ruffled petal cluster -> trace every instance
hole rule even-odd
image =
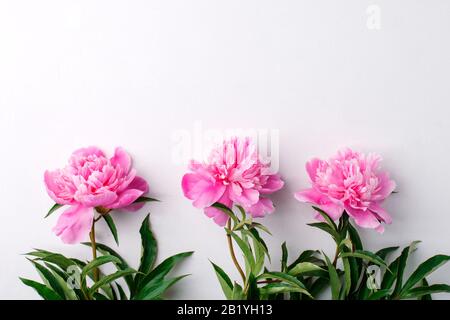
[[[75,151],[70,158],[66,168],[45,172],[44,179],[48,194],[58,204],[70,206],[60,217],[54,229],[55,234],[61,237],[63,242],[72,244],[81,242],[92,226],[94,215],[94,208],[100,208],[110,210],[115,209],[138,210],[142,205],[133,204],[137,199],[149,191],[148,183],[142,178],[136,175],[136,170],[132,168],[131,157],[121,148],[116,148],[113,158],[107,158],[101,150],[95,147],[90,147]]]
[[[185,196],[192,201],[194,206],[205,210],[205,214],[216,222],[219,226],[224,226],[228,220],[228,216],[220,210],[211,207],[214,203],[219,202],[230,208],[235,204],[241,206],[254,217],[262,217],[274,211],[273,202],[266,196],[281,189],[284,184],[279,175],[270,172],[270,164],[261,161],[255,144],[248,138],[239,138],[235,137],[225,141],[211,152],[207,162],[191,161],[189,167],[190,173],[185,174],[182,180],[182,188]]]
[[[375,229],[379,232],[384,232],[383,224],[389,224],[393,221],[387,211],[381,207],[383,202],[395,189],[396,185],[394,181],[390,179],[389,174],[380,170],[381,156],[374,154],[365,155],[345,148],[335,156],[327,161],[316,159],[311,160],[305,165],[312,184],[311,188],[295,193],[296,200],[316,205],[328,214],[332,219],[336,220],[340,218],[345,211],[354,219],[355,223],[361,227]]]

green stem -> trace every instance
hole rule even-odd
[[[90,236],[92,252],[93,260],[97,259],[97,248],[95,232],[95,225],[96,221],[93,221],[91,229]],[[99,269],[97,268],[96,267],[93,271],[93,274],[94,282],[98,282],[100,277]]]
[[[245,286],[246,281],[246,277],[244,272],[239,263],[236,257],[235,251],[233,245],[231,234],[227,233],[227,237],[228,245],[231,257],[239,273],[240,274]],[[229,219],[227,225],[227,227],[230,231],[231,229],[231,219]]]
[[[337,246],[334,260],[333,261],[333,266],[336,267],[337,265],[338,260],[339,256],[339,246]]]
[[[346,213],[344,213],[339,220],[338,230],[337,230],[339,235],[340,235],[338,239],[336,239],[336,243],[337,245],[335,255],[333,262],[333,266],[336,267],[339,258],[340,250],[340,244],[339,242],[346,238],[348,231],[348,217]],[[343,235],[343,239],[341,239],[341,235]]]

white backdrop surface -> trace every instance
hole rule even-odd
[[[33,299],[37,295],[18,281],[19,276],[37,278],[36,272],[21,254],[37,247],[87,258],[90,251],[80,246],[66,246],[50,232],[58,214],[46,220],[42,218],[52,204],[43,187],[43,171],[63,166],[72,150],[94,144],[112,153],[115,146],[122,146],[131,153],[139,173],[150,182],[152,196],[163,200],[136,214],[118,212],[115,216],[121,239],[120,251],[136,266],[140,251],[138,228],[146,213],[152,211],[151,221],[159,242],[160,259],[184,250],[195,250],[196,254],[176,271],[193,274],[171,291],[171,298],[220,299],[222,294],[208,260],[212,260],[239,279],[228,256],[224,232],[183,197],[179,181],[187,168],[173,161],[173,134],[182,129],[194,133],[196,122],[205,129],[254,128],[279,130],[280,172],[286,181],[286,188],[274,197],[278,211],[263,221],[275,235],[268,240],[273,254],[274,268],[279,265],[281,243],[286,240],[292,256],[307,248],[322,248],[331,254],[334,246],[326,235],[305,225],[312,220],[311,208],[296,202],[292,194],[309,183],[303,165],[312,156],[327,157],[343,146],[383,154],[384,166],[398,183],[398,192],[385,203],[395,220],[382,236],[370,230],[361,233],[369,249],[397,244],[406,245],[413,240],[424,241],[413,259],[414,264],[438,252],[450,254],[450,166],[450,59],[450,2],[445,0],[263,1],[259,0],[197,1],[16,1],[0,0],[0,137],[2,153],[0,160],[0,196],[2,201],[0,231],[0,299]],[[380,30],[367,28],[367,7],[376,4],[380,10]],[[450,282],[450,266],[446,266],[432,277],[432,281]],[[114,244],[107,228],[99,229],[99,241]]]

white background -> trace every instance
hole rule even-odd
[[[138,228],[147,211],[151,211],[153,228],[159,241],[160,259],[184,250],[196,250],[195,256],[176,271],[193,274],[171,291],[170,298],[220,299],[222,294],[208,259],[222,266],[238,279],[228,256],[224,232],[183,198],[179,182],[186,169],[172,161],[173,133],[183,129],[192,132],[199,121],[205,129],[249,128],[278,129],[280,133],[280,170],[287,183],[286,188],[275,196],[277,212],[263,221],[275,235],[269,239],[275,269],[279,263],[279,246],[285,239],[293,256],[307,248],[320,248],[331,254],[334,246],[326,235],[304,225],[312,220],[311,208],[295,201],[291,194],[309,184],[303,165],[312,156],[329,157],[340,147],[348,146],[361,151],[376,151],[384,156],[384,166],[398,183],[398,192],[385,203],[395,220],[383,235],[363,230],[362,235],[370,249],[424,240],[413,259],[414,264],[438,252],[450,254],[449,142],[450,134],[449,104],[450,100],[450,2],[445,0],[423,1],[401,0],[389,1],[263,1],[259,0],[195,1],[1,1],[0,6],[0,135],[1,142],[0,173],[1,208],[0,239],[1,247],[0,299],[30,299],[38,296],[19,282],[18,276],[37,278],[35,271],[21,254],[35,247],[64,252],[69,255],[88,258],[89,250],[80,246],[66,246],[50,232],[58,214],[46,220],[42,218],[52,204],[43,187],[43,171],[63,166],[72,151],[83,146],[98,145],[111,154],[115,146],[124,146],[132,155],[139,173],[149,181],[153,196],[162,200],[137,214],[115,213],[121,239],[120,252],[136,266],[140,251]],[[381,8],[381,30],[368,30],[366,9],[372,3]],[[450,266],[445,266],[430,279],[435,282],[450,282]],[[99,227],[99,240],[112,244],[112,239],[105,227]]]

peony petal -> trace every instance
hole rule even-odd
[[[213,207],[209,207],[204,210],[206,216],[213,218],[214,222],[220,226],[223,227],[225,226],[229,218],[229,216],[221,210]],[[228,197],[227,193],[224,193],[224,194],[217,202],[221,203],[231,209],[231,208],[233,204],[231,200]]]
[[[123,172],[128,173],[131,167],[131,158],[127,152],[123,149],[119,147],[115,149],[115,154],[110,160],[112,165],[116,167],[117,166],[119,166],[125,171]]]
[[[118,187],[116,191],[117,193],[121,193],[127,189],[133,188],[129,185],[135,180],[136,176],[136,171],[133,167],[125,176]],[[135,189],[134,187],[133,189]]]
[[[56,225],[53,229],[54,233],[61,238],[62,241],[67,244],[76,244],[81,242],[86,237],[90,230],[92,226],[94,215],[93,208],[90,208],[77,205],[71,207],[62,214],[59,218]]]
[[[259,199],[259,195],[260,195],[258,191],[253,189],[242,189],[242,190],[239,195],[235,192],[230,188],[229,187],[230,193],[229,191],[229,196],[232,201],[239,204],[244,207],[249,207],[257,203]]]
[[[372,203],[369,209],[375,213],[383,222],[387,224],[391,224],[392,223],[392,219],[388,212],[377,203]]]
[[[322,200],[327,197],[322,194],[314,189],[306,189],[298,192],[294,194],[295,198],[299,201],[301,202],[314,204],[318,205],[325,201]],[[330,202],[329,199],[328,202]]]
[[[379,187],[380,189],[372,196],[372,200],[377,201],[381,201],[387,198],[394,191],[396,187],[396,183],[392,180],[389,177],[388,173],[383,173],[378,176],[378,177],[380,181],[379,183]]]
[[[355,209],[351,207],[347,206],[346,205],[345,209],[348,213],[354,220],[357,225],[363,228],[375,229],[380,227],[380,223],[376,216],[369,210],[363,211],[365,210]]]
[[[146,203],[144,202],[140,202],[138,203],[132,203],[131,205],[121,208],[121,210],[128,212],[136,212],[140,210],[144,207]]]
[[[44,175],[44,181],[48,195],[53,199],[56,203],[64,205],[69,205],[73,204],[73,195],[69,195],[66,190],[61,189],[57,182],[60,175],[60,171],[49,172],[51,171],[46,171]]]
[[[216,208],[212,207],[207,207],[209,208],[205,208],[204,211],[205,215],[213,219],[216,224],[222,227],[224,227],[227,223],[229,218],[227,214],[226,214],[222,211]]]
[[[149,186],[146,180],[141,177],[137,176],[136,176],[132,182],[130,183],[128,187],[131,189],[135,189],[143,191],[144,194],[149,192]]]
[[[72,156],[83,157],[94,155],[98,157],[103,157],[105,156],[103,152],[103,151],[96,147],[92,146],[91,147],[83,148],[77,150],[73,152]]]
[[[194,172],[199,171],[197,170],[202,170],[204,167],[204,165],[200,162],[193,160],[191,160],[188,165],[188,169]]]
[[[385,230],[384,226],[381,224],[376,228],[375,229],[378,233],[383,234]]]
[[[273,213],[275,209],[271,200],[266,198],[260,198],[260,200],[254,205],[248,208],[247,207],[247,212],[250,213],[253,218],[257,218],[266,216],[268,214]]]
[[[116,201],[118,197],[116,193],[106,189],[96,191],[99,193],[93,194],[83,193],[77,194],[75,195],[75,199],[81,204],[84,206],[89,207],[97,207],[99,206],[108,207]]]
[[[315,158],[306,163],[306,170],[312,182],[316,182],[317,170],[322,160]]]
[[[314,189],[307,189],[296,193],[295,197],[298,201],[303,202],[310,203],[318,206],[322,210],[328,214],[333,220],[338,220],[342,216],[344,209],[342,205],[333,201],[327,196],[322,194]],[[323,217],[319,214],[314,217],[318,220],[323,221]]]
[[[107,208],[112,209],[117,209],[124,208],[131,205],[132,204],[140,197],[145,193],[141,190],[135,189],[128,189],[121,193],[113,204],[106,206]]]
[[[259,191],[262,194],[269,194],[277,191],[283,188],[284,184],[284,183],[281,179],[280,175],[276,174],[272,175],[270,175],[267,181],[262,187]]]
[[[230,186],[230,192],[231,192],[237,197],[242,195],[243,189],[239,183],[231,183]]]
[[[331,203],[319,205],[319,208],[325,212],[329,215],[331,219],[335,221],[341,218],[341,217],[344,212],[344,208],[341,206],[337,204],[330,202]],[[322,222],[323,218],[319,213],[317,216],[316,214],[316,219],[321,220]]]
[[[134,180],[130,183],[129,188],[139,190],[143,192],[141,196],[142,196],[149,192],[149,187],[147,182],[143,178],[136,176]],[[133,203],[130,205],[122,208],[123,210],[131,212],[135,212],[141,209],[145,206],[145,202],[140,202],[142,203]]]
[[[220,183],[215,183],[214,181],[206,179],[196,174],[185,174],[182,180],[182,187],[184,195],[189,199],[194,201],[193,205],[198,208],[204,208],[209,207],[220,199],[223,195],[226,189],[224,185]]]

